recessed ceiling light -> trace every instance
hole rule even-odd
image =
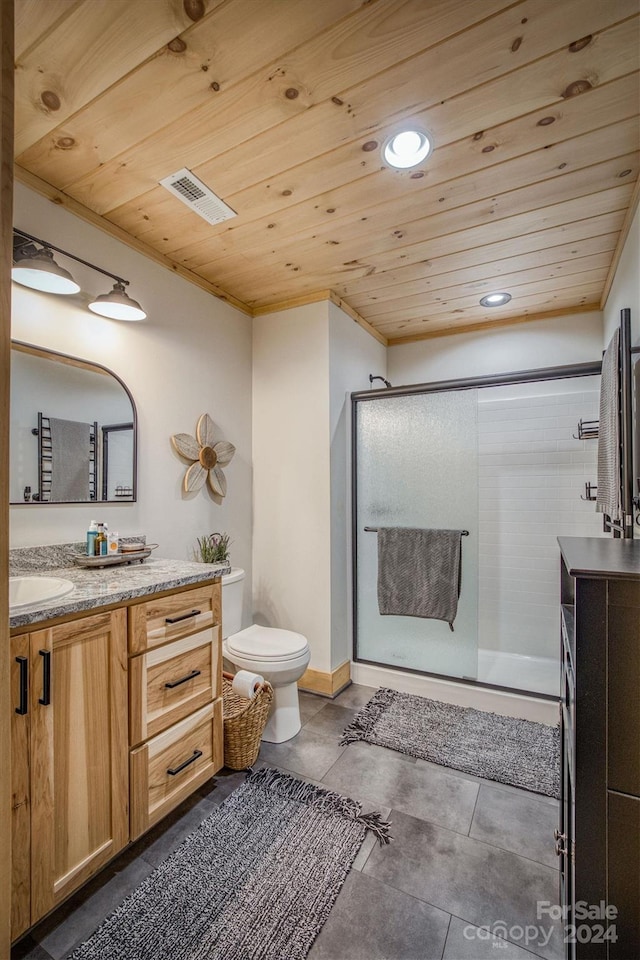
[[[494,307],[503,305],[508,303],[512,298],[510,294],[505,292],[497,292],[485,296],[480,299],[480,305],[484,307]]]
[[[432,141],[426,132],[417,128],[411,128],[395,134],[386,139],[382,149],[382,155],[385,163],[395,168],[408,169],[420,163],[428,156],[432,149]]]

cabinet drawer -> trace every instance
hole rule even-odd
[[[219,627],[215,626],[131,658],[129,670],[130,700],[130,742],[133,747],[153,736],[207,704],[221,695],[221,662],[219,640]]]
[[[129,654],[137,654],[172,640],[187,636],[220,623],[221,607],[220,582],[188,590],[135,605],[130,608],[129,625]]]
[[[222,699],[220,698],[130,752],[131,801],[131,840],[135,839],[168,813],[199,786],[214,775],[223,766],[223,744]]]

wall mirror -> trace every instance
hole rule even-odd
[[[15,504],[126,502],[136,500],[136,470],[137,456],[135,403],[127,387],[114,373],[101,365],[14,340],[11,353],[10,466],[10,503]]]

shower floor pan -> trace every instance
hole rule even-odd
[[[560,696],[560,667],[559,660],[549,657],[530,656],[479,648],[478,653],[478,681],[486,683],[555,696]]]

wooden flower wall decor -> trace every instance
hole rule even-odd
[[[196,429],[196,439],[187,433],[179,433],[171,437],[172,443],[178,454],[191,462],[184,477],[183,488],[185,493],[197,492],[204,484],[206,479],[212,492],[221,497],[226,496],[227,483],[222,468],[230,462],[235,452],[234,445],[226,441],[215,442],[213,421],[208,414],[203,414],[198,421]]]

